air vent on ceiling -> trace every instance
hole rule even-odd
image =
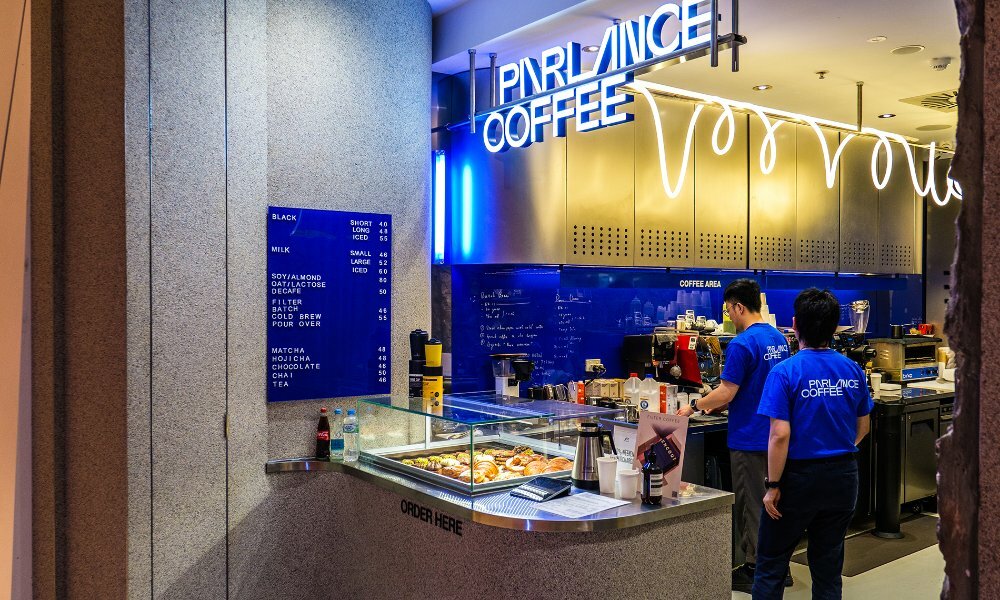
[[[943,112],[951,113],[957,110],[957,102],[958,90],[954,89],[907,98],[900,100],[901,102]]]

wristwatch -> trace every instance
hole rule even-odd
[[[690,401],[690,406],[694,412],[698,412],[697,402],[699,398],[695,398]]]
[[[764,481],[766,489],[776,489],[780,488],[780,481],[770,481],[766,475]]]

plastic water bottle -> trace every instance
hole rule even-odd
[[[334,421],[331,425],[331,433],[330,450],[331,458],[342,458],[344,453],[344,437],[343,433],[344,419],[342,409],[338,408],[334,410]]]
[[[634,405],[638,405],[639,399],[641,381],[639,379],[637,373],[631,373],[629,378],[625,383],[623,389],[623,398],[625,401]]]
[[[345,462],[353,462],[357,461],[359,457],[358,438],[358,422],[354,409],[348,409],[346,417],[343,422],[343,454]]]

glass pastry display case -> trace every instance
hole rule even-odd
[[[405,396],[384,396],[365,398],[359,401],[359,446],[362,460],[444,487],[472,494],[520,485],[536,476],[567,477],[571,474],[577,439],[577,428],[580,422],[614,417],[621,410],[550,400],[535,400],[490,394],[446,395],[434,403]]]

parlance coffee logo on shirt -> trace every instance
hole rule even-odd
[[[765,360],[773,360],[778,359],[789,352],[787,345],[783,345],[775,346],[772,345],[767,347],[767,350],[763,358]]]
[[[844,396],[844,389],[859,389],[860,383],[858,379],[839,379],[835,380],[827,379],[815,379],[808,381],[808,388],[802,390],[800,395],[804,398],[826,396]]]

